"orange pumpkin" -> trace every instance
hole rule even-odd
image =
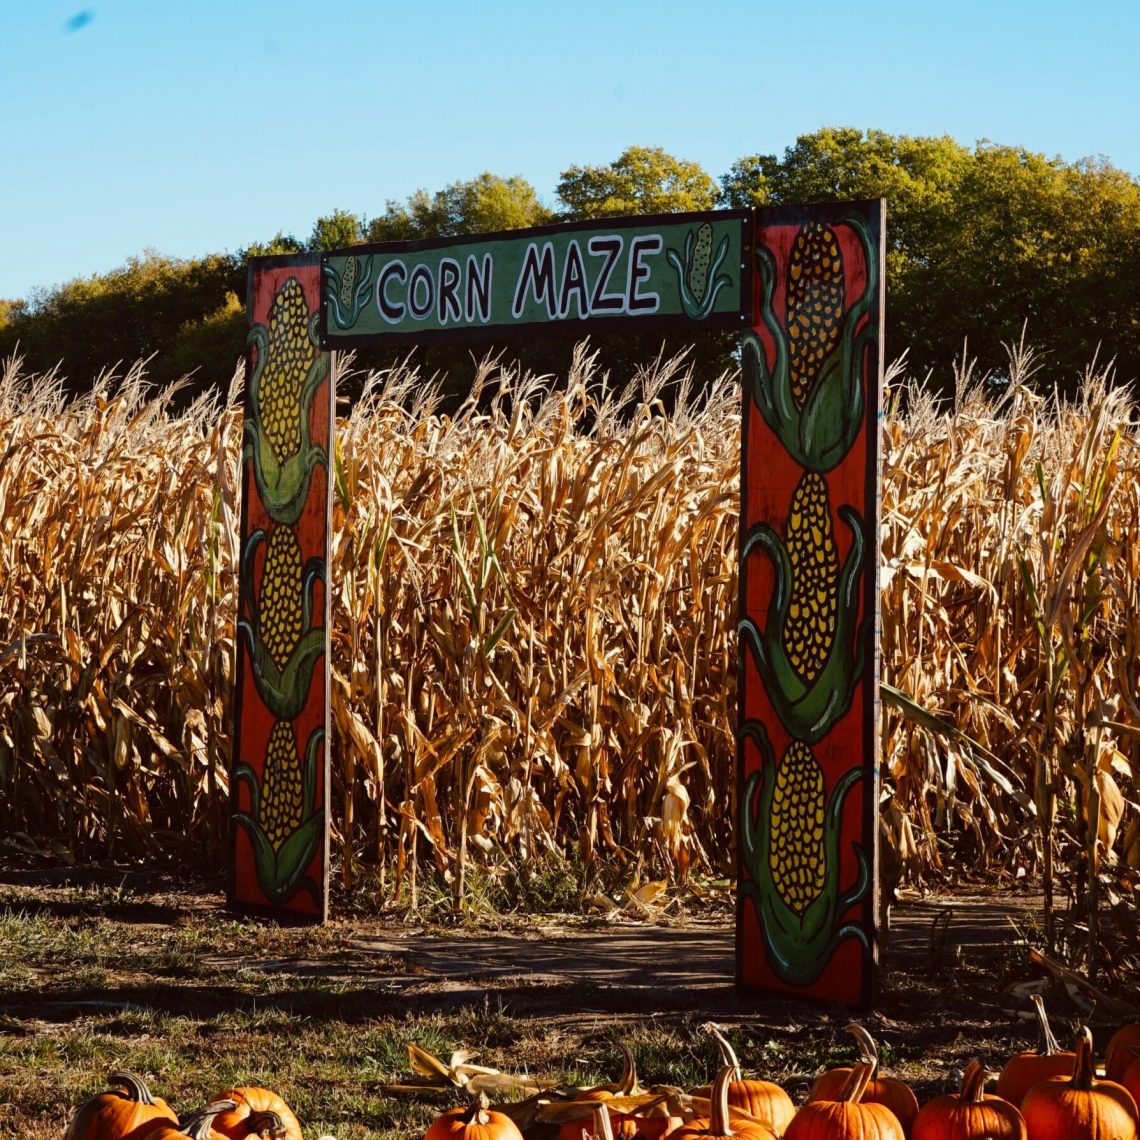
[[[1072,1075],[1076,1058],[1075,1052],[1061,1050],[1052,1032],[1041,996],[1035,993],[1032,998],[1038,1023],[1039,1043],[1037,1049],[1019,1052],[1008,1060],[999,1075],[996,1087],[997,1095],[1020,1108],[1025,1095],[1034,1085],[1054,1077],[1068,1077]]]
[[[901,1125],[905,1135],[909,1136],[919,1108],[915,1095],[908,1085],[894,1078],[879,1076],[879,1057],[877,1045],[869,1033],[861,1025],[853,1024],[846,1029],[857,1041],[860,1051],[860,1064],[869,1065],[871,1075],[861,1096],[861,1103],[882,1105],[888,1108]],[[809,1093],[808,1102],[825,1101],[837,1101],[854,1069],[842,1066],[827,1071],[818,1078]]]
[[[887,1106],[877,1102],[862,1102],[863,1094],[872,1077],[873,1067],[872,1062],[862,1061],[853,1068],[836,1100],[811,1100],[799,1110],[784,1134],[784,1140],[885,1140],[906,1140],[903,1126]]]
[[[678,1128],[671,1136],[671,1140],[748,1140],[776,1140],[777,1134],[765,1124],[743,1117],[738,1112],[734,1118],[728,1102],[728,1090],[734,1074],[733,1066],[725,1066],[719,1073],[712,1087],[710,1099],[710,1115],[706,1118],[696,1118]]]
[[[1121,1082],[1127,1070],[1140,1055],[1140,1022],[1122,1027],[1110,1038],[1106,1051],[1105,1064],[1105,1075],[1108,1080]]]
[[[213,1123],[213,1129],[229,1140],[244,1140],[248,1136],[272,1134],[275,1140],[302,1140],[302,1132],[298,1120],[284,1100],[276,1092],[255,1086],[239,1086],[224,1091],[212,1100],[217,1101],[227,1100],[234,1102],[234,1107],[217,1115]]]
[[[1136,1057],[1126,1070],[1122,1078],[1117,1082],[1126,1088],[1140,1107],[1140,1057]]]
[[[433,1122],[425,1134],[424,1140],[523,1140],[522,1134],[510,1117],[500,1112],[489,1109],[486,1095],[481,1093],[471,1105],[454,1109],[444,1113]]]
[[[186,1123],[180,1127],[174,1122],[161,1120],[145,1132],[146,1140],[184,1140],[188,1137],[192,1140],[225,1140],[212,1126],[213,1122],[220,1113],[230,1110],[235,1106],[233,1100],[218,1100],[210,1103],[187,1119]]]
[[[1017,1108],[1001,1098],[983,1093],[986,1073],[981,1061],[975,1059],[969,1063],[964,1073],[960,1093],[936,1097],[922,1106],[913,1125],[912,1140],[1027,1140],[1025,1121]]]
[[[779,1135],[783,1133],[795,1112],[795,1106],[787,1092],[775,1083],[758,1079],[744,1079],[738,1059],[732,1047],[717,1025],[708,1022],[704,1027],[714,1038],[717,1043],[723,1066],[732,1067],[733,1077],[728,1086],[728,1102],[730,1106],[741,1109],[767,1125]],[[693,1091],[693,1097],[711,1097],[711,1085]]]
[[[607,1118],[622,1140],[661,1140],[681,1123],[681,1118],[670,1113],[663,1100],[644,1109],[625,1112],[609,1107]],[[584,1103],[617,1101],[645,1095],[647,1091],[639,1083],[634,1057],[628,1047],[619,1042],[617,1046],[623,1056],[623,1071],[619,1082],[604,1084],[578,1092],[573,1099],[573,1103]],[[559,1131],[558,1140],[582,1140],[583,1135],[596,1138],[595,1121],[584,1107],[582,1114],[563,1123]]]
[[[166,1102],[153,1096],[142,1078],[133,1073],[116,1071],[110,1074],[110,1083],[120,1086],[92,1097],[81,1106],[66,1131],[65,1140],[137,1140],[159,1121],[167,1121],[177,1127],[178,1118]]]
[[[1137,1104],[1127,1089],[1111,1081],[1096,1081],[1094,1074],[1092,1033],[1084,1026],[1077,1036],[1075,1046],[1076,1062],[1072,1077],[1054,1077],[1035,1086],[1027,1092],[1021,1107],[1029,1135],[1033,1140],[1138,1140]]]
[[[615,1140],[614,1124],[617,1125],[616,1140],[659,1140],[670,1133],[682,1123],[680,1116],[669,1115],[667,1109],[656,1115],[642,1115],[638,1113],[624,1113],[612,1112],[607,1101],[596,1103],[589,1122],[578,1122],[579,1136],[591,1136],[601,1140]]]

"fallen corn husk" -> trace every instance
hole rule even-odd
[[[391,1093],[419,1093],[427,1089],[462,1089],[475,1093],[500,1094],[515,1091],[534,1093],[551,1086],[549,1082],[540,1082],[527,1077],[506,1074],[494,1068],[473,1064],[470,1059],[477,1055],[467,1050],[454,1050],[446,1064],[429,1052],[410,1042],[406,1046],[410,1067],[418,1078],[402,1083],[382,1086],[383,1091]]]

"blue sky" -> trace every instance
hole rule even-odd
[[[149,248],[180,258],[238,248],[282,230],[306,237],[316,216],[340,207],[371,216],[420,187],[432,190],[485,171],[528,178],[549,204],[560,172],[571,164],[611,162],[629,144],[660,146],[719,175],[745,154],[782,152],[799,135],[832,124],[1014,144],[1071,160],[1098,154],[1140,175],[1140,83],[1134,54],[1140,37],[1138,0],[1093,0],[1085,7],[1048,0],[870,0],[866,3],[748,0],[577,0],[573,3],[431,0],[320,3],[295,0],[0,0],[0,117],[5,159],[0,187],[0,297],[15,298],[78,276],[108,270]]]

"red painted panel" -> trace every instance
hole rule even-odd
[[[248,304],[251,327],[243,441],[243,481],[234,748],[231,764],[231,905],[243,910],[324,920],[328,904],[328,589],[330,498],[329,464],[333,399],[330,356],[317,348],[320,270],[317,257],[256,259],[251,265]]]
[[[883,203],[872,202],[758,210],[754,330],[744,343],[744,416],[741,533],[741,674],[739,764],[737,980],[740,986],[866,1006],[873,998],[877,958],[877,696],[878,415],[881,384]]]

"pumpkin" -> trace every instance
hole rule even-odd
[[[1109,1080],[1121,1083],[1126,1072],[1140,1054],[1140,1022],[1121,1027],[1110,1039],[1107,1047],[1105,1061],[1105,1076]]]
[[[728,1086],[728,1101],[730,1106],[741,1109],[766,1124],[780,1136],[795,1113],[795,1106],[787,1092],[775,1083],[758,1079],[744,1079],[735,1051],[717,1025],[709,1023],[703,1027],[715,1038],[721,1057],[722,1065],[733,1068],[733,1077]],[[711,1085],[693,1091],[693,1097],[711,1097]]]
[[[861,1101],[865,1090],[872,1078],[874,1066],[870,1061],[861,1061],[852,1069],[836,1100],[809,1100],[797,1113],[784,1134],[784,1140],[905,1140],[905,1133],[902,1125],[892,1111],[882,1103]]]
[[[936,1097],[922,1106],[913,1126],[912,1140],[1028,1140],[1024,1119],[1017,1108],[1001,1098],[984,1093],[986,1072],[980,1060],[975,1059],[969,1063],[964,1073],[960,1093]]]
[[[142,1078],[133,1073],[116,1071],[110,1074],[110,1082],[118,1087],[94,1096],[82,1105],[70,1123],[65,1135],[65,1140],[137,1140],[157,1122],[165,1120],[177,1126],[178,1117],[166,1102],[153,1096]]]
[[[1122,1078],[1117,1082],[1126,1088],[1140,1107],[1140,1057],[1135,1057],[1126,1070]],[[1107,1070],[1105,1079],[1112,1079],[1107,1077]]]
[[[630,1112],[608,1111],[607,1119],[623,1140],[632,1140],[636,1136],[642,1140],[661,1140],[681,1123],[681,1118],[671,1114],[665,1103],[661,1101],[645,1109]],[[620,1080],[580,1091],[573,1097],[573,1103],[620,1101],[627,1098],[644,1096],[647,1091],[639,1084],[634,1057],[628,1047],[619,1042],[617,1046],[623,1056],[623,1072]],[[564,1122],[559,1131],[558,1140],[582,1140],[583,1133],[590,1137],[596,1137],[595,1122],[584,1109],[582,1115]]]
[[[287,1140],[302,1140],[302,1132],[298,1120],[285,1101],[276,1092],[256,1086],[238,1086],[224,1091],[212,1099],[216,1101],[233,1101],[234,1107],[217,1115],[213,1123],[213,1130],[230,1140],[241,1140],[254,1135],[265,1135],[268,1131],[276,1138]]]
[[[728,1065],[721,1069],[712,1087],[710,1099],[710,1115],[706,1118],[696,1118],[678,1128],[671,1135],[671,1140],[727,1140],[732,1137],[741,1140],[776,1140],[777,1133],[760,1121],[748,1119],[740,1115],[733,1116],[728,1102],[728,1090],[734,1076],[734,1068]]]
[[[179,1127],[176,1122],[161,1120],[156,1124],[152,1124],[145,1134],[147,1140],[184,1140],[188,1137],[192,1140],[224,1140],[211,1126],[218,1115],[233,1108],[235,1103],[231,1100],[215,1100],[189,1117],[184,1125]]]
[[[1096,1080],[1094,1074],[1092,1033],[1084,1026],[1077,1036],[1075,1046],[1076,1062],[1072,1077],[1053,1077],[1035,1086],[1026,1094],[1021,1107],[1030,1140],[1137,1140],[1137,1105],[1128,1090],[1115,1082]]]
[[[424,1136],[424,1140],[523,1140],[522,1134],[511,1118],[503,1113],[489,1109],[486,1095],[482,1093],[468,1106],[449,1110],[437,1118],[430,1126]]]
[[[623,1043],[617,1041],[617,1046],[623,1057],[623,1067],[621,1079],[615,1083],[606,1083],[579,1091],[575,1096],[574,1100],[607,1100],[615,1097],[637,1095],[641,1090],[638,1082],[635,1060],[629,1048]]]
[[[1019,1052],[1008,1060],[999,1075],[996,1087],[996,1095],[1020,1108],[1025,1095],[1034,1085],[1053,1077],[1068,1077],[1072,1075],[1076,1057],[1073,1052],[1061,1050],[1053,1034],[1047,1017],[1043,1000],[1039,994],[1034,994],[1032,998],[1038,1023],[1039,1043],[1037,1049]]]
[[[905,1135],[909,1136],[919,1108],[915,1095],[908,1085],[894,1078],[879,1076],[879,1057],[877,1045],[869,1033],[861,1025],[853,1024],[846,1029],[857,1041],[860,1051],[860,1064],[869,1065],[871,1074],[861,1098],[861,1103],[883,1105],[889,1109],[902,1126]],[[837,1101],[854,1069],[841,1066],[824,1072],[815,1082],[809,1094],[808,1102],[823,1101]]]

